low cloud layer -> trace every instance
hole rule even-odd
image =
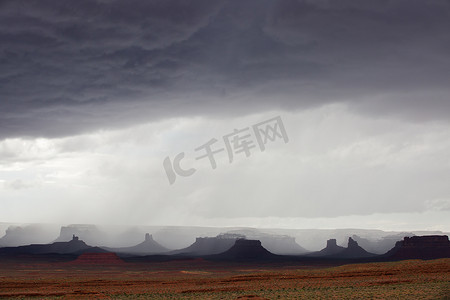
[[[274,109],[283,110],[302,109],[335,102],[347,102],[356,111],[371,115],[400,117],[415,121],[443,120],[450,114],[449,88],[450,62],[450,38],[447,31],[450,26],[450,4],[446,1],[286,1],[179,1],[173,0],[155,1],[46,1],[5,0],[0,3],[0,138],[29,136],[36,137],[59,137],[102,129],[115,128],[173,117],[222,115],[237,116]]]
[[[231,119],[191,118],[175,119],[118,130],[58,139],[6,140],[0,143],[0,148],[16,154],[4,158],[0,165],[2,208],[0,219],[7,221],[89,223],[113,223],[163,225],[206,225],[239,226],[268,226],[264,220],[271,220],[271,226],[302,226],[316,223],[318,227],[359,226],[357,221],[365,218],[372,228],[378,224],[382,229],[434,229],[449,230],[450,225],[444,216],[448,213],[450,169],[450,132],[447,125],[430,123],[418,124],[388,119],[373,119],[358,115],[342,105],[331,105],[303,112],[285,113],[281,114],[289,139],[287,143],[279,139],[269,143],[265,152],[253,147],[249,156],[237,152],[231,164],[225,151],[214,156],[218,167],[213,170],[207,159],[197,161],[195,157],[201,155],[194,150],[214,137],[220,141],[212,148],[224,146],[220,139],[236,128],[240,129],[268,119],[280,112],[272,112]],[[196,173],[186,177],[178,176],[174,184],[170,184],[162,163],[166,156],[172,158],[184,151],[186,156],[182,163],[183,168],[196,168]]]

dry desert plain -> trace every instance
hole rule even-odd
[[[98,265],[80,264],[65,262],[0,261],[0,298],[39,299],[202,299],[450,299],[450,259],[427,260],[413,260],[394,262],[351,264],[338,266],[264,263],[264,264],[212,262],[200,259],[163,262],[119,263]]]

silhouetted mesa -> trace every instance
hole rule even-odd
[[[316,257],[324,256],[328,256],[337,254],[345,250],[345,248],[337,245],[337,243],[336,239],[329,239],[328,241],[327,239],[327,244],[325,248],[317,252],[311,253],[310,256],[318,256]]]
[[[131,247],[127,247],[113,248],[103,247],[103,249],[114,252],[126,254],[143,255],[156,254],[163,253],[169,251],[169,250],[158,243],[157,243],[149,233],[146,233],[145,238],[145,240],[141,243],[137,245]]]
[[[223,252],[229,249],[234,245],[236,240],[236,236],[228,235],[220,235],[216,237],[202,237],[196,238],[196,241],[191,245],[189,247],[178,250],[172,251],[168,254],[181,254],[198,256],[218,254]]]
[[[348,243],[348,248],[342,247],[337,245],[336,239],[331,239],[327,241],[327,247],[317,252],[312,253],[307,255],[308,256],[318,257],[337,258],[353,259],[369,257],[376,256],[376,255],[368,252],[358,245],[358,243],[349,236]]]
[[[214,259],[235,260],[265,260],[277,258],[278,256],[270,252],[264,248],[259,240],[250,240],[240,239],[235,241],[235,244],[228,250],[223,253],[213,256]]]
[[[0,253],[5,254],[45,254],[52,253],[59,254],[80,253],[88,249],[94,249],[90,246],[84,242],[80,240],[77,236],[73,235],[72,240],[68,242],[55,242],[51,244],[35,244],[24,246],[14,247],[0,248]]]
[[[375,254],[367,252],[366,250],[359,246],[357,242],[350,237],[349,236],[348,242],[348,246],[341,252],[336,255],[340,258],[361,258],[377,256]]]
[[[309,251],[299,245],[294,237],[287,235],[282,235],[270,233],[261,232],[260,230],[252,229],[239,229],[235,230],[227,231],[227,234],[233,234],[242,235],[242,238],[252,240],[261,240],[262,246],[272,253],[282,255],[298,255],[307,253],[311,251]]]
[[[421,236],[405,237],[403,241],[396,242],[396,246],[384,255],[393,259],[429,259],[446,258],[450,258],[450,242],[447,235],[440,236],[438,235],[434,235],[430,236]]]

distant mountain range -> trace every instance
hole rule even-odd
[[[22,255],[43,255],[47,254],[58,255],[64,255],[69,254],[77,256],[84,255],[76,261],[84,263],[94,263],[98,260],[103,263],[113,262],[118,263],[122,261],[116,258],[116,253],[124,257],[143,257],[140,261],[151,260],[165,260],[201,257],[208,260],[237,261],[306,261],[313,262],[342,260],[349,261],[368,260],[377,261],[383,261],[409,259],[425,259],[450,258],[450,242],[447,236],[422,236],[406,237],[401,241],[397,242],[395,246],[383,255],[376,255],[365,250],[350,236],[347,247],[338,246],[335,239],[328,240],[325,249],[304,255],[277,255],[266,249],[259,240],[249,240],[237,235],[226,234],[210,238],[198,238],[194,244],[184,249],[169,252],[155,241],[150,234],[146,234],[144,241],[135,246],[118,248],[103,248],[90,246],[73,234],[71,241],[64,242],[56,242],[48,244],[33,244],[25,246],[0,248],[0,257],[16,257]],[[109,253],[112,255],[91,255],[94,253]],[[155,253],[163,253],[156,256]]]
[[[4,235],[0,239],[0,247],[17,246],[26,245],[34,243],[49,243],[53,241],[59,232],[59,228],[54,225],[42,224],[10,224],[0,223],[0,237],[2,234],[2,228],[4,231]],[[72,235],[70,235],[65,241],[69,240]]]
[[[144,260],[151,259],[167,260],[183,258],[202,258],[216,260],[306,260],[310,261],[333,260],[396,260],[416,258],[423,259],[450,257],[450,244],[446,235],[427,232],[383,232],[378,230],[345,229],[329,230],[260,229],[250,228],[170,227],[152,226],[137,226],[125,228],[115,227],[106,228],[93,225],[76,225],[62,226],[57,237],[51,242],[51,236],[57,234],[58,230],[50,225],[29,224],[23,226],[0,223],[5,230],[5,234],[0,240],[0,256],[7,257],[26,255],[60,255],[77,256],[87,253],[115,253],[123,259],[140,257]],[[321,243],[316,251],[308,251],[298,243],[312,245],[313,238],[316,243]],[[95,256],[91,256],[114,260],[112,255]],[[174,246],[184,244],[176,250],[166,245]],[[38,243],[39,238],[50,242]],[[322,245],[327,239],[326,248]]]
[[[173,251],[168,254],[185,254],[199,256],[217,254],[225,251],[229,249],[234,245],[235,241],[240,239],[259,240],[264,248],[268,249],[270,252],[283,255],[297,255],[309,252],[295,242],[295,238],[287,236],[271,234],[261,233],[254,230],[232,230],[214,237],[204,237],[196,238],[196,241],[191,245],[185,248]]]
[[[388,232],[377,230],[353,229],[270,229],[240,228],[161,226],[101,226],[85,224],[76,224],[64,226],[44,224],[14,224],[0,223],[0,237],[2,229],[5,234],[0,239],[0,247],[5,247],[35,244],[43,244],[68,241],[75,235],[90,245],[101,245],[108,248],[124,248],[142,243],[142,238],[146,233],[150,233],[153,239],[164,248],[169,250],[184,249],[195,243],[197,237],[213,237],[223,234],[236,234],[244,236],[248,239],[260,240],[263,247],[276,254],[289,255],[297,255],[322,249],[324,241],[331,239],[336,239],[336,244],[340,246],[346,245],[348,237],[352,237],[358,244],[370,253],[382,254],[393,248],[396,242],[402,240],[404,236],[425,235],[446,235],[440,231]]]

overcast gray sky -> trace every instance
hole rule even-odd
[[[333,1],[318,0],[290,1],[131,0],[125,1],[83,0],[63,1],[41,0],[1,0],[0,8],[0,220],[13,222],[124,223],[132,224],[303,227],[358,227],[388,229],[431,229],[450,230],[450,3],[446,1],[385,0]],[[287,143],[280,139],[268,144],[264,152],[255,146],[248,157],[240,152],[230,164],[226,151],[216,154],[217,169],[213,169],[207,160],[196,160],[196,149],[214,138],[219,141],[213,147],[224,147],[223,137],[237,129],[243,129],[280,115],[289,139]],[[183,169],[196,168],[195,174],[169,182],[163,164],[165,157],[172,159],[184,151]]]

